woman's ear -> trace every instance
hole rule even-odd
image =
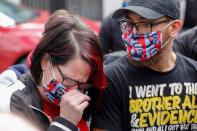
[[[180,30],[182,29],[182,21],[180,20],[174,20],[172,24],[172,28],[170,29],[172,29],[170,35],[171,37],[175,38]]]
[[[51,63],[49,55],[47,54],[46,54],[42,57],[41,62],[41,67],[44,72],[46,69],[50,69],[51,64],[50,65],[50,61]]]

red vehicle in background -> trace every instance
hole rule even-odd
[[[4,71],[6,69],[13,64],[22,63],[25,61],[26,57],[35,47],[38,43],[42,36],[42,33],[44,29],[44,25],[47,20],[49,16],[49,15],[48,11],[37,11],[19,6],[9,2],[5,0],[1,0],[0,3],[0,62],[0,72]],[[96,21],[91,20],[84,17],[80,17],[86,25],[88,25],[98,34],[100,27],[100,23]]]

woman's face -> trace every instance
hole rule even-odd
[[[65,86],[72,85],[72,83],[85,83],[87,82],[89,77],[91,73],[91,69],[90,65],[79,57],[77,57],[69,61],[64,65],[60,65],[54,66],[54,64],[52,68],[52,64],[50,60],[42,60],[41,65],[42,65],[43,75],[42,81],[41,85],[46,85],[53,79],[55,79],[60,82]],[[76,85],[72,88],[77,87],[79,87]]]

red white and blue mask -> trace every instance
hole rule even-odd
[[[164,27],[161,31],[156,31],[149,33],[142,34],[138,32],[131,31],[127,31],[123,32],[122,37],[123,40],[128,52],[129,52],[131,59],[136,61],[140,61],[142,62],[147,60],[156,55],[161,49],[162,48],[168,43],[170,39],[168,39],[163,45],[162,40],[162,31],[170,25],[171,23],[168,24],[168,25]]]
[[[65,93],[69,91],[70,88],[69,87],[65,87],[63,84],[55,79],[53,79],[45,86],[44,87],[44,94],[50,102],[54,103],[55,105],[59,105],[61,100],[61,98]]]

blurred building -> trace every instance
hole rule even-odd
[[[123,0],[8,0],[18,4],[23,4],[23,5],[37,9],[44,9],[49,10],[52,12],[57,9],[62,8],[68,9],[69,10],[86,17],[97,20],[101,20],[105,17],[109,15],[112,11],[120,7],[122,3]]]

